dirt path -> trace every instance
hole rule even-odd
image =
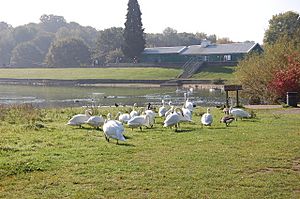
[[[245,108],[252,109],[278,109],[283,107],[280,105],[245,105]]]
[[[273,112],[275,114],[300,114],[300,107],[295,108],[291,108],[281,109],[282,107],[282,105],[246,105],[245,108],[252,109],[274,109]],[[281,110],[276,110],[279,109]]]

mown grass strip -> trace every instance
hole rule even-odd
[[[14,78],[19,79],[23,78],[34,79],[60,79],[64,80],[89,79],[113,79],[146,80],[165,80],[172,79],[176,77],[180,74],[182,70],[178,69],[156,68],[23,68],[16,68],[12,69],[0,69],[0,78]]]

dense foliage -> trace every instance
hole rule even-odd
[[[97,30],[91,27],[84,27],[74,22],[67,23],[65,19],[61,16],[49,15],[42,15],[40,19],[40,23],[31,23],[14,28],[10,25],[4,22],[0,22],[0,66],[19,66],[17,67],[47,66],[49,59],[46,59],[46,55],[49,54],[51,44],[64,40],[72,38],[81,39],[87,44],[89,49],[94,49],[98,32]],[[68,66],[74,64],[71,59],[66,65],[59,65],[62,66]],[[71,49],[71,51],[77,51],[83,49]]]
[[[140,57],[145,47],[146,41],[145,43],[144,33],[144,29],[142,24],[140,7],[137,0],[129,0],[128,5],[128,11],[126,17],[125,28],[123,34],[124,38],[124,42],[122,48],[122,50],[125,56],[131,59],[136,59]]]
[[[238,82],[242,84],[244,89],[244,95],[250,98],[252,102],[258,103],[265,102],[274,102],[280,99],[284,99],[287,91],[299,91],[299,84],[300,58],[300,35],[299,14],[292,12],[288,12],[273,16],[270,21],[269,28],[265,33],[264,54],[254,54],[250,55],[245,59],[240,62],[235,73],[237,78]]]
[[[264,47],[264,54],[254,54],[250,55],[239,63],[235,72],[238,82],[243,85],[243,94],[247,97],[256,101],[261,102],[273,102],[280,97],[277,92],[270,88],[270,82],[274,81],[274,76],[280,71],[288,69],[290,64],[287,58],[292,55],[296,56],[295,51],[299,56],[299,46],[295,45],[295,42],[283,38],[271,46],[267,44]],[[299,59],[295,59],[295,61],[299,61]]]
[[[121,49],[123,42],[123,28],[111,27],[113,28],[106,29],[102,31],[99,31],[99,35],[97,38],[97,45],[94,53],[94,57],[98,59],[101,63],[114,62],[118,59],[120,59],[125,58]]]
[[[88,47],[84,42],[83,40],[74,38],[69,39],[61,40],[52,43],[49,52],[46,57],[46,61],[49,66],[57,67],[61,66],[70,67],[84,66],[88,65],[91,61],[90,56],[91,58],[91,55]]]
[[[279,15],[274,15],[269,21],[269,28],[266,30],[264,38],[264,43],[273,44],[281,38],[286,37],[291,40],[295,39],[300,37],[300,19],[299,14],[292,11],[288,11],[288,12],[277,14]]]
[[[12,50],[11,64],[18,67],[36,67],[42,65],[43,62],[42,55],[41,51],[37,48],[37,46],[32,43],[34,42],[24,42],[19,44]]]
[[[278,69],[273,76],[273,77],[268,87],[271,91],[272,92],[274,92],[274,95],[280,98],[285,98],[287,92],[300,92],[300,55],[299,53],[297,54],[293,54],[289,56],[286,56],[287,62],[287,67],[283,69]]]

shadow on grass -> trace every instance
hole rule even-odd
[[[126,138],[124,139],[132,139],[132,137],[127,135],[123,135],[125,134],[122,135]]]
[[[191,129],[179,129],[176,131],[174,130],[175,133],[185,133],[195,131]]]
[[[217,126],[205,127],[201,129],[214,130],[223,130],[233,128],[239,127],[236,125],[231,125],[227,126],[223,125],[225,126]]]
[[[244,120],[239,120],[235,122],[259,122],[259,119],[242,119]]]
[[[120,146],[133,147],[135,147],[135,145],[130,143],[123,142],[116,145]]]

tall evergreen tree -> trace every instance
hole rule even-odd
[[[145,47],[144,29],[143,29],[142,25],[141,16],[142,14],[140,10],[140,7],[137,0],[129,0],[128,5],[128,11],[126,17],[125,27],[124,32],[124,43],[122,47],[123,54],[127,57],[132,59],[136,59],[139,58]]]

